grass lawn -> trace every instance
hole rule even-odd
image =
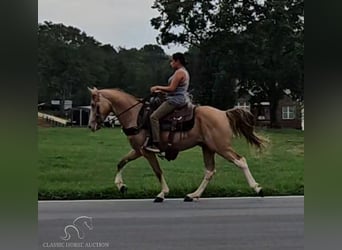
[[[114,184],[114,179],[117,163],[130,149],[128,142],[120,128],[108,128],[102,129],[95,133],[90,132],[87,128],[59,128],[38,128],[38,193],[39,199],[97,199],[120,198],[154,198],[160,191],[159,183],[147,161],[141,158],[127,164],[123,175],[124,181],[128,188],[128,193],[123,197]],[[234,147],[238,153],[245,156],[255,180],[263,186],[265,195],[295,195],[304,194],[304,132],[297,130],[263,130],[258,132],[269,138],[271,143],[266,151],[260,154],[246,143],[244,138],[234,138]],[[200,148],[196,147],[180,153],[175,161],[160,160],[161,166],[164,171],[165,177],[170,189],[169,197],[182,197],[196,189],[202,180],[204,172],[204,167]],[[219,156],[216,156],[216,174],[203,194],[202,197],[223,196],[248,196],[255,195],[248,185],[241,170]]]

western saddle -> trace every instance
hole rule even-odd
[[[175,131],[176,132],[188,131],[193,128],[195,119],[194,114],[197,106],[190,102],[181,107],[177,108],[172,112],[164,117],[160,121],[160,131],[169,131],[168,142],[168,146],[165,152],[165,158],[168,160],[173,160],[178,156],[178,151],[172,149],[172,144]],[[137,123],[139,128],[147,129],[151,133],[150,119],[149,118],[153,111],[157,109],[165,100],[165,95],[161,93],[153,93],[150,97],[143,100],[143,105],[139,113]]]

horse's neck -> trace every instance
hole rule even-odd
[[[111,103],[114,110],[113,111],[117,114],[115,115],[119,115],[118,119],[121,125],[125,128],[127,128],[132,127],[137,125],[137,117],[142,104],[137,105],[131,109],[128,108],[130,108],[134,105],[138,103],[138,100],[133,96],[124,92],[114,89],[103,89],[105,90],[101,90],[101,92]]]

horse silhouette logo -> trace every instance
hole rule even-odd
[[[85,228],[89,229],[87,230],[93,230],[92,217],[84,216],[80,216],[75,219],[72,224],[65,226],[64,230],[65,236],[61,236],[61,239],[65,241],[66,241],[70,240],[72,231],[76,231],[76,232],[78,239],[84,239],[85,235]]]

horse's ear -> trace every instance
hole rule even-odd
[[[98,100],[99,102],[99,94],[101,93],[99,93],[97,88],[95,86],[92,90],[90,87],[87,87],[87,88],[90,92],[93,100],[97,102]]]
[[[90,92],[98,91],[99,90],[95,87],[92,88],[88,87],[87,87]]]

